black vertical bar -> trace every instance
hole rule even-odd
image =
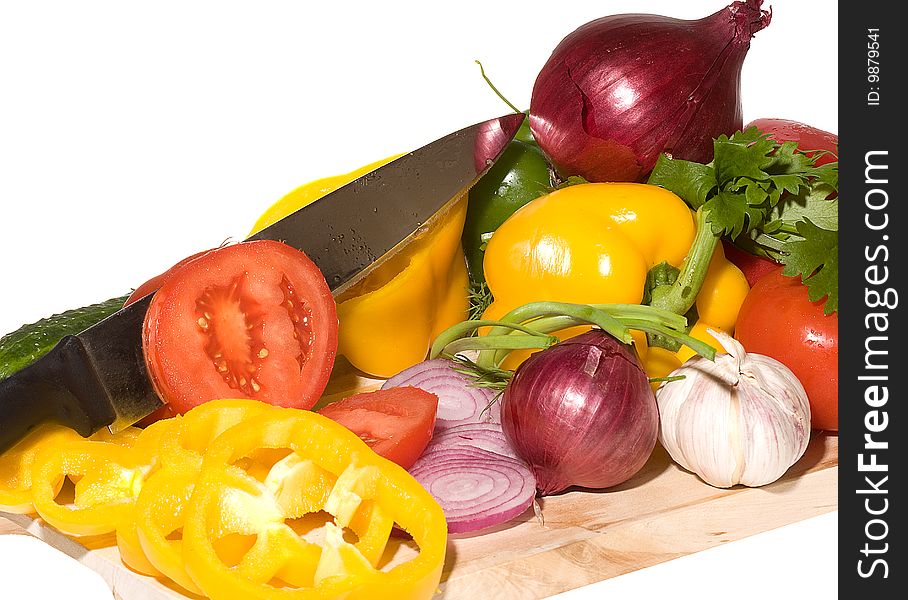
[[[904,323],[900,304],[905,288],[905,200],[903,179],[906,175],[904,125],[905,32],[898,17],[899,3],[869,2],[842,2],[839,6],[840,191],[839,432],[839,586],[842,597],[883,599],[903,597],[908,589],[908,562],[905,558],[904,516],[908,509],[905,503],[905,474],[906,440],[904,375]]]

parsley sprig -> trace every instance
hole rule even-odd
[[[695,243],[707,247],[723,236],[752,253],[784,264],[784,275],[801,277],[811,300],[826,298],[824,309],[827,314],[837,311],[838,265],[838,200],[826,198],[838,192],[838,162],[815,165],[820,153],[809,156],[793,142],[777,143],[754,126],[729,136],[723,135],[714,140],[714,161],[706,164],[660,156],[647,182],[673,191],[698,211],[698,221],[708,225],[715,240],[700,235]],[[683,283],[654,296],[655,305],[677,311],[696,297],[699,286],[690,293],[690,280],[702,266],[687,260],[678,279]],[[701,257],[712,253],[700,252]]]

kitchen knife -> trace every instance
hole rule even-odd
[[[249,237],[281,241],[305,252],[322,271],[335,297],[343,293],[396,254],[436,220],[443,219],[448,209],[495,163],[522,123],[525,115],[518,113],[479,123],[450,134],[393,161],[357,179]],[[147,374],[142,348],[142,326],[152,295],[148,295],[78,334],[65,336],[47,355],[0,382],[0,452],[4,451],[41,423],[54,420],[86,436],[106,426],[114,433],[136,422],[163,405]]]

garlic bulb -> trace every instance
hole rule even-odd
[[[728,354],[718,354],[714,362],[699,356],[692,358],[671,374],[684,379],[665,382],[656,392],[660,418],[660,442],[678,464],[695,473],[712,486],[724,488],[739,484],[754,487],[772,483],[802,456],[808,445],[810,430],[810,409],[804,387],[785,365],[767,356],[746,353],[741,344],[726,334],[709,330]]]

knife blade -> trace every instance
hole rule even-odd
[[[330,193],[249,237],[281,241],[305,252],[321,270],[336,298],[391,258],[434,220],[443,219],[447,209],[487,171],[516,133],[524,118],[523,114],[515,113],[464,128],[397,159]]]
[[[448,135],[384,165],[291,214],[248,238],[282,241],[305,252],[321,270],[335,296],[340,295],[405,248],[407,244],[438,219],[495,163],[522,123],[525,115],[518,113],[479,123]],[[66,425],[85,437],[106,426],[114,433],[140,420],[164,404],[155,391],[147,372],[142,349],[142,327],[152,293],[78,334],[65,336],[47,355],[0,382],[0,452],[6,450],[42,422],[53,421]]]

